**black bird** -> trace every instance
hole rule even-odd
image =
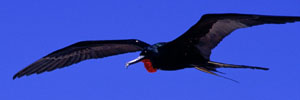
[[[282,24],[300,21],[300,17],[284,16],[271,16],[265,15],[243,14],[226,13],[228,14],[205,14],[198,22],[182,35],[174,40],[169,42],[162,42],[152,45],[150,45],[142,41],[136,39],[120,40],[111,40],[89,41],[82,41],[71,45],[53,52],[38,60],[14,75],[13,79],[21,77],[25,75],[38,74],[42,73],[46,71],[50,71],[77,63],[83,60],[101,58],[121,54],[132,52],[141,51],[140,56],[133,60],[126,63],[126,67],[132,64],[142,61],[144,64],[148,72],[156,72],[156,70],[177,70],[187,68],[194,68],[214,75],[221,76],[213,72],[218,72],[216,68],[246,68],[268,70],[268,68],[249,66],[228,64],[216,62],[210,60],[211,50],[217,46],[220,41],[236,29],[249,27],[257,25],[268,24]],[[222,76],[220,77],[227,78]]]

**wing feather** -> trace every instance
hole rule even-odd
[[[252,26],[266,24],[281,24],[290,23],[298,21],[300,21],[300,17],[284,16],[274,16],[260,15],[242,14],[238,14],[230,13],[228,14],[207,14],[203,16],[202,17],[199,21],[186,32],[182,35],[176,39],[168,43],[166,46],[170,46],[170,48],[175,47],[181,46],[182,48],[189,47],[194,47],[198,49],[198,50],[204,58],[209,59],[211,52],[211,50],[217,46],[223,39],[225,37],[235,30],[241,28],[251,27]]]
[[[38,60],[25,68],[17,73],[13,76],[13,79],[22,77],[22,76],[26,75],[30,75],[35,73],[39,74],[44,72],[46,71],[50,71],[54,70],[58,68],[62,68],[79,62],[84,60],[91,59],[101,58],[105,57],[110,56],[126,53],[139,51],[148,46],[150,45],[142,41],[133,39],[128,39],[130,40],[113,40],[93,41],[84,41],[76,43],[66,47],[53,52]]]

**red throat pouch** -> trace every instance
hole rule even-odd
[[[157,71],[157,69],[155,68],[153,68],[151,61],[148,59],[143,59],[142,62],[143,62],[145,67],[148,72],[153,73]]]

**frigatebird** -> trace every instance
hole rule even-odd
[[[152,73],[158,70],[177,70],[187,68],[194,68],[207,73],[226,78],[215,73],[217,68],[248,68],[253,69],[268,70],[268,68],[261,67],[240,65],[228,64],[212,61],[210,59],[211,52],[219,43],[225,37],[235,30],[248,27],[265,24],[282,24],[300,21],[300,16],[276,16],[262,15],[248,14],[226,13],[224,14],[206,14],[193,26],[182,35],[174,40],[169,42],[162,42],[150,45],[140,40],[135,39],[113,40],[87,41],[82,41],[71,45],[53,52],[36,61],[14,75],[13,79],[21,77],[25,75],[38,74],[48,71],[48,72],[56,69],[61,68],[89,59],[93,59],[106,57],[120,54],[141,51],[140,56],[133,60],[126,63],[126,67],[137,62],[143,62],[147,71]]]

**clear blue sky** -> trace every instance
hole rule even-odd
[[[267,71],[244,69],[220,69],[220,71],[225,72],[227,77],[240,81],[240,84],[204,73],[194,69],[187,69],[175,71],[159,71],[153,74],[146,72],[142,63],[135,64],[128,69],[123,68],[126,62],[133,59],[139,55],[139,53],[134,53],[93,60],[86,61],[58,70],[28,77],[23,77],[20,79],[12,80],[12,76],[18,71],[40,58],[53,51],[79,41],[88,40],[135,39],[140,39],[151,44],[164,41],[170,41],[179,36],[199,20],[202,15],[208,13],[240,13],[259,14],[300,16],[300,0],[277,0],[273,1],[267,0],[177,0],[149,0],[147,1],[137,0],[37,0],[2,0],[0,3],[0,38],[1,47],[0,80],[0,99],[3,100],[300,100],[300,60],[300,47],[299,43],[300,33],[300,22],[298,23],[279,25],[266,25],[237,30],[223,41],[218,47],[214,49],[211,59],[215,61],[237,64],[252,65],[271,68]]]

